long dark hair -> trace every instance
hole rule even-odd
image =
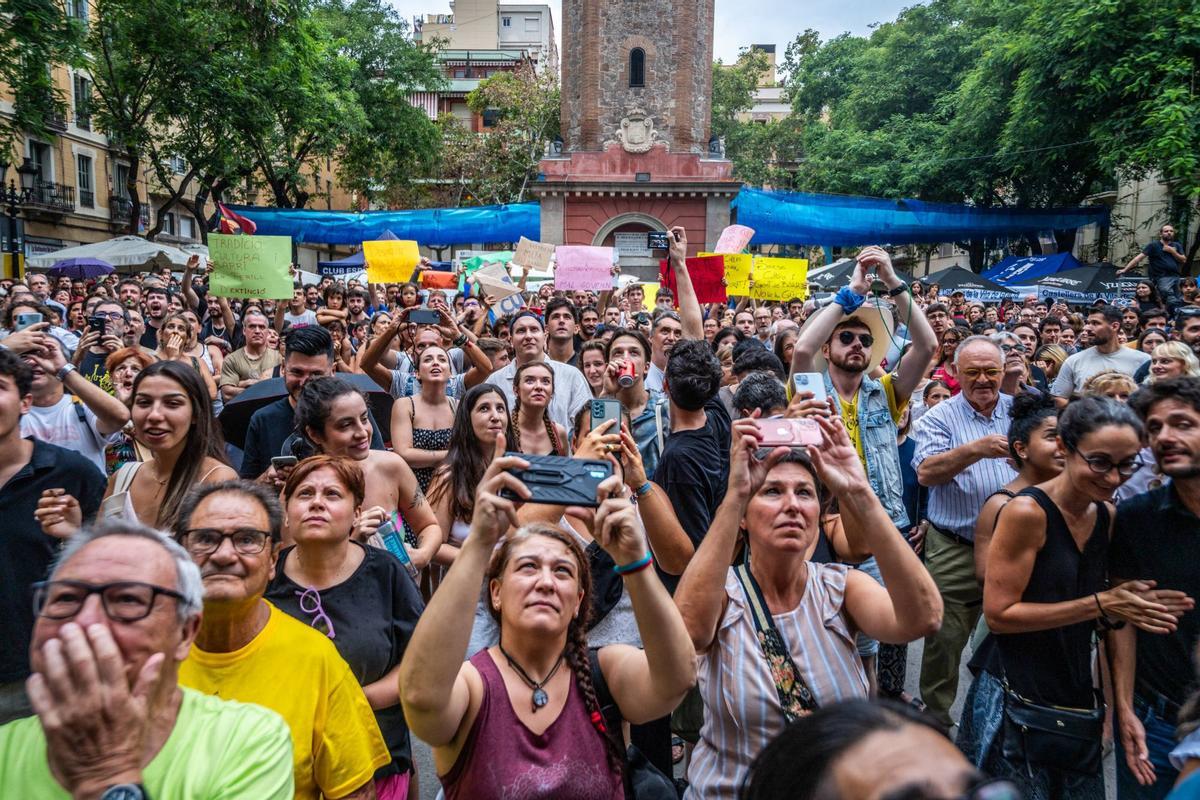
[[[533,523],[522,527],[513,534],[504,538],[498,549],[494,552],[485,576],[485,586],[490,587],[492,580],[501,580],[515,545],[533,536],[548,538],[565,545],[576,563],[579,587],[582,592],[578,615],[569,623],[564,657],[573,674],[592,722],[605,743],[609,767],[618,775],[622,775],[625,754],[604,726],[600,705],[592,681],[591,670],[586,633],[590,625],[592,582],[588,558],[574,537],[555,526],[543,523]],[[493,604],[488,591],[488,611],[503,632],[499,610]]]
[[[473,410],[483,396],[493,392],[499,396],[508,411],[508,401],[502,390],[494,384],[484,383],[471,388],[457,407],[445,461],[438,467],[430,487],[429,502],[436,505],[449,493],[451,520],[469,521],[473,513],[475,492],[490,462],[492,454],[483,450],[474,430],[472,419]],[[510,410],[505,432],[506,442],[511,445],[514,441],[513,434],[512,415]]]
[[[196,370],[177,361],[159,361],[145,368],[135,377],[131,395],[135,400],[142,381],[151,377],[164,377],[178,383],[188,396],[191,404],[192,422],[182,451],[173,469],[165,490],[164,498],[156,518],[156,526],[170,530],[184,497],[200,479],[200,471],[206,457],[215,459],[228,467],[228,462],[225,455],[225,443],[220,425],[216,424],[211,399]]]

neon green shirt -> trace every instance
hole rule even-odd
[[[175,725],[162,749],[143,770],[143,783],[150,798],[178,800],[226,800],[232,798],[254,798],[258,800],[290,800],[294,796],[291,735],[281,716],[260,706],[222,700],[183,687],[183,698]],[[47,760],[45,738],[38,718],[34,715],[0,726],[0,797],[27,800],[70,800],[70,795],[52,777]]]

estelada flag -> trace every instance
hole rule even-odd
[[[230,210],[223,203],[217,203],[220,215],[220,233],[229,234],[241,233],[247,235],[253,235],[256,231],[256,224],[251,220]]]

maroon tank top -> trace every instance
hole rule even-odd
[[[449,772],[441,778],[446,800],[623,800],[624,794],[620,779],[609,768],[605,744],[592,724],[582,696],[574,680],[570,681],[568,698],[558,718],[540,735],[533,734],[518,717],[512,708],[504,681],[489,651],[485,648],[470,659],[482,678],[484,690],[479,711],[457,760]]]

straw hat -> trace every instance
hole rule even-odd
[[[891,307],[874,299],[868,299],[853,313],[839,321],[839,326],[850,320],[863,321],[869,329],[873,339],[867,372],[871,371],[881,363],[890,347],[894,334],[894,319]],[[813,357],[813,370],[819,372],[824,372],[827,367],[826,360],[819,350]]]

